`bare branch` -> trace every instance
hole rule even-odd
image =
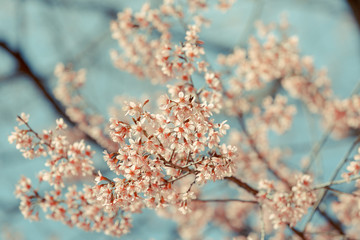
[[[58,101],[54,97],[51,92],[45,84],[46,80],[39,75],[35,73],[35,72],[30,65],[27,60],[25,56],[18,50],[13,50],[4,40],[0,39],[0,47],[13,57],[17,64],[17,72],[25,76],[34,83],[34,84],[40,91],[46,99],[51,105],[57,113],[73,126],[76,126],[76,123],[72,121],[69,117],[65,112],[63,108]],[[94,138],[89,135],[85,132],[83,132],[87,139],[94,144],[102,148],[105,147],[99,145]]]
[[[337,166],[331,178],[330,179],[330,184],[331,186],[336,177],[339,172],[349,157],[354,148],[356,147],[359,142],[360,138],[357,138],[353,143]],[[308,219],[307,220],[305,224],[303,232],[305,232],[307,226],[312,219],[319,206],[325,197],[328,191],[328,189],[324,189],[319,199],[312,209]]]

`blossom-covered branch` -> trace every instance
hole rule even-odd
[[[319,179],[311,170],[311,165],[329,137],[351,138],[360,129],[360,97],[356,93],[341,101],[334,95],[326,71],[315,69],[312,58],[299,53],[297,36],[288,36],[288,22],[283,18],[279,24],[256,22],[259,37],[251,36],[246,50],[236,46],[231,53],[218,55],[218,65],[211,64],[206,48],[208,43],[200,37],[202,31],[211,21],[203,16],[205,10],[214,6],[205,0],[179,2],[166,0],[156,8],[146,3],[136,13],[130,8],[120,12],[110,26],[113,37],[121,48],[110,52],[115,67],[156,84],[165,84],[169,90],[161,95],[138,101],[126,99],[121,110],[112,110],[113,116],[107,121],[89,106],[81,91],[86,79],[85,70],[73,70],[70,65],[60,64],[54,69],[58,82],[53,94],[63,105],[68,119],[57,119],[55,129],[37,132],[29,124],[29,116],[23,113],[17,119],[19,124],[8,139],[27,159],[44,158],[46,169],[38,174],[39,187],[35,188],[30,179],[23,176],[17,185],[15,195],[21,200],[20,209],[24,216],[32,220],[39,220],[38,207],[42,208],[49,218],[86,230],[99,231],[118,237],[131,231],[131,214],[140,213],[146,208],[154,209],[158,215],[177,221],[179,235],[186,239],[201,239],[204,227],[210,222],[231,232],[235,239],[287,239],[291,233],[294,238],[309,239],[314,236],[326,239],[329,234],[351,238],[358,233],[354,226],[359,223],[358,210],[350,207],[359,205],[359,191],[360,155],[351,156],[358,143],[357,138],[326,184],[315,184]],[[281,147],[273,146],[270,135],[275,134],[280,137],[292,128],[298,113],[296,107],[300,101],[311,114],[317,115],[326,132],[310,153],[311,158],[304,171],[290,165],[290,153]],[[103,159],[110,171],[100,171],[93,166],[94,151],[66,125],[72,122],[103,149]],[[309,209],[312,209],[305,225],[311,222],[313,214],[320,212],[326,222],[312,225],[302,231],[300,226]],[[334,185],[356,181],[356,189],[351,191],[337,190]],[[235,1],[229,0],[218,0],[215,6],[222,11],[228,10]],[[208,190],[209,185],[219,186],[230,190],[229,195],[217,196],[217,190]],[[182,39],[175,39],[172,29],[177,26],[185,31]],[[331,205],[339,221],[322,207],[321,203]],[[346,164],[346,170],[340,181],[335,179]],[[337,195],[336,201],[327,197],[328,190]],[[229,126],[236,121],[239,127]]]

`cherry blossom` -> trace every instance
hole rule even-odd
[[[359,222],[358,205],[360,163],[360,151],[351,157],[359,142],[357,138],[342,160],[328,183],[316,184],[320,179],[310,166],[323,146],[323,142],[309,154],[309,167],[302,172],[291,159],[291,152],[284,147],[274,145],[271,136],[273,131],[279,138],[294,127],[294,120],[298,115],[297,106],[303,104],[306,111],[317,116],[325,132],[324,143],[330,134],[341,139],[359,135],[360,99],[356,92],[347,98],[340,99],[334,95],[326,70],[315,68],[312,57],[300,55],[298,36],[289,36],[287,19],[283,17],[279,24],[256,21],[257,36],[250,36],[247,48],[234,47],[233,52],[217,55],[218,65],[207,59],[207,42],[201,38],[201,31],[212,22],[202,16],[206,9],[215,7],[225,12],[234,4],[234,0],[220,0],[216,2],[201,0],[179,2],[171,0],[165,0],[156,7],[146,3],[137,11],[125,8],[110,25],[112,37],[120,47],[110,53],[114,66],[137,77],[166,87],[167,91],[158,96],[140,100],[118,97],[123,100],[121,109],[112,108],[109,121],[89,107],[82,93],[86,80],[86,69],[74,70],[71,65],[57,64],[54,73],[58,80],[54,94],[64,107],[66,115],[54,121],[54,128],[37,131],[31,127],[29,114],[21,113],[16,119],[18,125],[7,139],[25,158],[43,160],[45,168],[36,175],[36,181],[23,175],[15,188],[15,195],[20,201],[20,210],[25,218],[36,221],[40,219],[39,209],[45,212],[47,218],[88,231],[96,231],[115,236],[121,236],[129,232],[132,227],[131,215],[140,213],[146,208],[154,209],[158,215],[174,220],[178,224],[179,237],[186,239],[201,239],[205,237],[203,230],[210,224],[230,232],[235,239],[287,239],[292,237],[305,240],[315,236],[320,239],[327,239],[328,235],[355,238],[359,233],[356,228]],[[96,168],[92,162],[99,162],[88,140],[101,149],[105,166]],[[356,180],[356,189],[348,192],[337,190],[332,186],[346,184]],[[325,218],[324,224],[311,225],[312,217],[317,211]],[[184,30],[180,41],[173,36],[173,28],[178,25]],[[332,206],[337,218],[329,215],[323,204]],[[229,189],[232,195],[218,194],[220,188]],[[328,190],[336,194],[335,200],[327,197]],[[341,180],[336,179],[344,167]],[[217,186],[216,190],[206,190],[212,186]]]

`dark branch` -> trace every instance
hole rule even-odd
[[[358,0],[347,0],[348,3],[353,13],[353,15],[358,25],[360,31],[360,1]]]
[[[65,112],[63,108],[60,104],[51,93],[44,83],[45,79],[39,75],[35,73],[26,59],[26,57],[19,50],[15,50],[11,49],[9,45],[4,41],[0,39],[0,48],[4,49],[4,50],[16,60],[17,65],[17,69],[16,71],[20,74],[25,76],[34,83],[34,84],[41,92],[46,99],[52,106],[58,114],[66,120],[71,126],[76,126],[76,123],[72,121],[69,117]],[[87,139],[94,144],[102,148],[96,141],[93,137],[84,132],[83,132]]]
[[[258,190],[252,187],[246,183],[239,179],[233,176],[229,177],[225,177],[225,179],[230,181],[234,183],[248,192],[253,195],[256,196],[258,192]]]
[[[343,232],[343,227],[341,223],[341,222],[338,221],[331,218],[324,210],[319,208],[318,210],[321,215],[322,215],[324,219],[326,219],[329,224],[338,232],[342,235],[344,236],[345,234],[344,230]]]

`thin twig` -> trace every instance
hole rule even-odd
[[[304,168],[304,172],[307,173],[308,173],[310,169],[313,162],[314,161],[329,138],[329,137],[334,129],[335,127],[335,123],[333,123],[321,137],[319,141],[315,144],[311,150],[310,155],[309,153],[310,159],[308,165]],[[356,94],[360,89],[360,81],[359,81],[351,92],[350,97]]]
[[[233,182],[250,193],[254,196],[256,197],[258,192],[258,190],[250,186],[246,183],[237,178],[233,177],[225,177],[225,179]],[[295,234],[303,240],[306,240],[304,233],[298,230],[294,227],[290,227],[288,223],[287,225],[292,231]]]
[[[263,211],[262,204],[258,205],[260,206],[260,214],[261,228],[261,232],[260,236],[261,240],[265,240],[265,228],[264,215]]]
[[[335,126],[333,125],[328,128],[328,129],[321,137],[319,141],[314,144],[311,150],[309,158],[310,158],[308,165],[305,168],[303,172],[306,173],[308,173],[312,165],[312,164],[320,152],[320,151],[327,141]]]
[[[330,184],[331,186],[333,182],[339,172],[349,157],[351,153],[358,143],[360,139],[360,138],[357,138],[345,154],[341,161],[339,163],[335,170],[330,179]],[[325,197],[325,196],[329,190],[327,189],[323,189],[319,199],[312,209],[308,218],[305,223],[303,231],[304,233],[306,230],[306,228],[309,223],[312,219],[319,206]]]
[[[241,47],[245,45],[246,43],[246,41],[252,30],[254,26],[254,22],[258,19],[260,18],[263,8],[264,4],[262,0],[258,0],[253,4],[255,5],[252,10],[250,17],[248,19],[244,29],[242,33],[237,45],[241,46]]]
[[[184,174],[177,178],[173,179],[169,181],[166,182],[168,183],[174,183],[174,182],[179,180],[193,173],[189,172],[188,172]]]
[[[339,180],[335,181],[331,181],[326,183],[320,184],[315,186],[312,190],[316,190],[326,188],[331,186],[336,185],[347,183],[360,179],[360,175],[359,175],[352,177],[353,178]]]
[[[324,187],[330,191],[340,194],[344,194],[353,196],[360,197],[360,196],[359,194],[351,193],[346,192],[342,191],[329,187]]]

